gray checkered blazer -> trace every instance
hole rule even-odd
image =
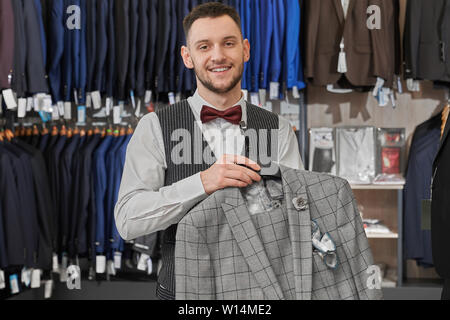
[[[284,215],[278,215],[277,211],[265,212],[252,217],[241,190],[237,188],[229,188],[215,193],[192,209],[179,223],[176,239],[175,260],[176,300],[263,300],[294,299],[298,300],[337,299],[382,299],[381,289],[371,289],[368,283],[372,274],[368,269],[373,263],[373,259],[352,192],[347,181],[333,176],[291,169],[281,166],[282,181],[284,198],[279,209]],[[334,269],[327,267],[318,253],[313,251],[311,234],[312,220],[316,221],[322,233],[328,232],[335,242],[339,265]],[[293,204],[295,199],[307,199],[307,205],[300,210]]]

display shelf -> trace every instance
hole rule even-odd
[[[384,234],[380,233],[376,233],[366,232],[366,234],[367,238],[376,239],[386,239],[390,238],[394,239],[398,239],[398,233],[392,233],[394,232]]]
[[[351,184],[351,188],[355,190],[403,190],[405,184],[401,184]]]

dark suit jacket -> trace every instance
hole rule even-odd
[[[395,24],[399,21],[395,19],[397,0],[384,1],[380,0],[350,0],[347,17],[345,20],[341,0],[307,0],[305,4],[307,22],[306,39],[306,54],[305,75],[315,85],[324,85],[336,83],[343,75],[337,72],[341,40],[344,35],[347,66],[348,70],[346,74],[347,79],[355,86],[366,86],[375,85],[377,76],[385,79],[388,87],[392,84],[395,69],[396,56],[395,49],[399,47],[395,45]],[[381,9],[381,29],[371,30],[367,28],[367,21],[368,17],[366,10],[371,5],[378,5]]]
[[[12,84],[11,83],[12,88],[17,94],[18,97],[24,97],[27,90],[26,74],[26,49],[27,51],[24,19],[24,15],[22,1],[11,1],[13,9],[14,15],[14,62]]]
[[[116,81],[115,85],[116,89],[114,96],[119,100],[125,100],[125,90],[128,68],[128,62],[130,55],[130,27],[129,16],[130,0],[116,0],[115,3],[114,13],[115,13],[114,19],[115,23],[115,38],[116,44],[115,48],[116,54]]]
[[[96,19],[97,23],[96,28],[96,61],[95,68],[94,81],[92,91],[105,91],[105,75],[106,77],[105,68],[106,60],[108,48],[108,39],[107,35],[108,19],[108,0],[97,0]]]
[[[434,265],[438,274],[443,278],[450,279],[450,252],[448,248],[448,235],[450,231],[450,215],[448,211],[450,207],[450,199],[449,195],[450,185],[450,141],[449,137],[450,125],[450,121],[447,121],[443,137],[440,144],[437,155],[434,162],[433,167],[434,178],[432,184],[432,200],[431,223],[431,229],[432,251]]]
[[[407,10],[405,24],[404,43],[405,77],[431,80],[450,81],[450,2],[445,0],[428,1],[420,0],[409,0],[407,4]],[[441,45],[446,49],[441,52]]]
[[[156,51],[156,44],[158,32],[158,0],[149,0],[148,7],[149,26],[148,39],[148,43],[146,59],[146,89],[154,89],[155,85],[156,67],[155,63]]]
[[[139,21],[138,0],[130,0],[129,13],[129,26],[130,30],[129,37],[129,55],[128,64],[127,81],[126,90],[129,91],[125,94],[127,94],[132,90],[134,91],[136,87],[136,72],[137,50],[137,43],[138,31],[141,31],[138,29]]]
[[[145,62],[147,54],[148,44],[149,24],[148,11],[149,1],[145,0],[139,0],[139,4],[138,9],[139,16],[137,40],[137,45],[136,68],[136,87],[135,85],[136,96],[141,97],[145,94]]]
[[[8,88],[12,87],[9,78],[12,73],[14,58],[14,21],[13,8],[10,0],[0,0],[0,68],[0,89]]]
[[[95,66],[97,54],[96,55],[97,45],[97,32],[96,28],[97,26],[96,22],[97,14],[96,15],[97,5],[97,1],[92,1],[87,1],[87,24],[86,45],[87,67],[87,84],[86,88],[87,92],[93,91],[94,83],[95,70]]]
[[[166,0],[158,0],[158,19],[156,51],[156,66],[155,64],[156,72],[155,87],[157,87],[157,91],[162,92],[167,91],[167,75],[165,66],[168,59],[167,55],[169,48],[169,43],[171,27],[171,3]]]

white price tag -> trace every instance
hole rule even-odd
[[[151,257],[146,254],[141,254],[138,264],[137,269],[143,271],[145,271],[147,268],[147,262],[149,258]]]
[[[71,120],[72,118],[72,106],[71,102],[64,102],[64,119],[67,120]]]
[[[78,123],[83,124],[86,122],[86,107],[84,106],[78,106]]]
[[[297,86],[294,86],[292,89],[292,93],[294,98],[296,99],[300,99],[300,95],[299,90]]]
[[[52,294],[53,285],[53,281],[51,280],[49,280],[45,282],[45,287],[44,298],[47,299],[51,298]]]
[[[259,97],[261,105],[264,106],[266,104],[267,94],[267,90],[263,89],[260,89],[259,92]]]
[[[19,98],[18,101],[18,118],[24,118],[26,116],[27,104],[27,99],[23,98]]]
[[[12,110],[16,109],[17,107],[17,103],[13,92],[12,89],[7,89],[2,91],[4,92],[2,93],[7,109]]]
[[[177,103],[181,101],[181,93],[177,93],[175,97],[175,100]]]
[[[46,112],[50,113],[52,108],[52,101],[51,96],[46,96],[46,97],[42,99],[42,110]]]
[[[33,109],[34,99],[32,97],[28,97],[27,100],[26,111],[29,112]]]
[[[59,272],[58,258],[57,254],[54,253],[52,259],[52,272],[56,273],[60,273]]]
[[[251,104],[258,106],[259,106],[260,103],[259,98],[259,93],[253,92],[250,94]]]
[[[113,101],[111,97],[108,97],[106,100],[106,115],[110,117],[111,111],[113,108]]]
[[[145,93],[145,97],[144,100],[145,104],[147,104],[151,102],[152,96],[152,92],[151,90],[147,90]]]
[[[88,94],[87,92],[86,99],[86,108],[88,108],[88,109],[92,107],[92,97],[90,91]]]
[[[121,122],[121,107],[119,106],[114,106],[113,109],[113,123],[116,124],[120,124]]]
[[[101,96],[99,91],[95,91],[91,92],[91,97],[93,106],[95,110],[101,109]]]
[[[294,104],[291,104],[285,101],[282,101],[280,105],[280,111],[282,115],[285,114],[299,114],[300,112],[299,106]]]
[[[12,294],[16,294],[19,293],[19,285],[18,276],[16,274],[9,276],[11,292]]]
[[[381,78],[379,78],[378,76],[377,81],[372,93],[375,98],[379,93],[383,86],[385,82],[385,80]]]
[[[106,272],[106,257],[104,256],[96,256],[96,273],[102,274]]]
[[[266,104],[264,105],[263,106],[264,109],[268,111],[273,112],[273,105],[271,101],[266,101]]]
[[[142,99],[138,99],[137,107],[135,112],[135,116],[138,117],[140,116],[141,109]]]
[[[55,121],[60,119],[59,114],[58,106],[57,105],[53,105],[52,108],[52,120],[54,120]]]
[[[173,92],[169,92],[168,95],[169,100],[169,104],[171,105],[175,104],[176,100],[175,102],[175,94]]]
[[[279,90],[280,84],[277,82],[271,82],[270,85],[270,99],[273,100],[278,100],[279,98]]]
[[[29,287],[31,282],[31,274],[32,270],[30,269],[23,268],[21,272],[21,279],[23,284],[27,287]]]
[[[40,288],[41,282],[41,270],[37,269],[33,269],[31,277],[31,288]]]
[[[117,251],[114,255],[114,265],[115,269],[121,269],[121,261],[122,253],[118,252]]]
[[[2,270],[0,270],[0,290],[5,289],[6,286],[5,279],[4,271]]]
[[[57,102],[57,105],[59,113],[60,116],[64,116],[65,106],[64,108],[64,103],[62,101],[58,101],[60,102]]]
[[[112,275],[116,275],[116,271],[115,269],[114,262],[112,260],[108,260],[107,263],[107,274]]]

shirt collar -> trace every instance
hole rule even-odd
[[[196,90],[193,96],[192,96],[188,98],[188,102],[190,105],[193,111],[197,121],[200,121],[200,117],[201,111],[204,105],[208,106],[212,108],[217,109],[219,109],[209,103],[201,97],[197,90]],[[247,122],[247,105],[245,100],[244,99],[244,95],[242,95],[241,99],[233,106],[241,106],[242,110],[242,121]]]

